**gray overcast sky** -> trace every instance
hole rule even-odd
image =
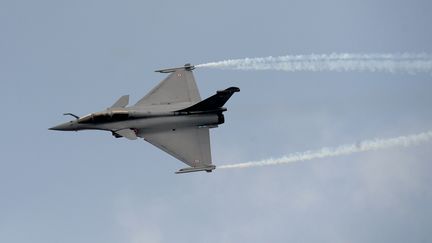
[[[138,100],[164,77],[152,70],[191,63],[195,64],[232,58],[339,52],[368,53],[432,52],[432,5],[430,1],[381,1],[373,0],[351,1],[334,0],[324,1],[132,1],[97,0],[57,1],[1,0],[0,5],[0,100],[3,107],[0,170],[0,242],[66,243],[79,242],[319,242],[431,242],[432,209],[431,142],[408,148],[397,148],[288,165],[179,175],[172,173],[185,165],[143,141],[116,140],[107,132],[55,133],[46,129],[67,120],[61,113],[72,112],[81,115],[109,107],[120,95],[131,94],[131,104]],[[214,162],[218,165],[280,156],[288,153],[353,142],[376,137],[389,137],[426,131],[432,129],[432,78],[431,74],[345,73],[292,73],[272,71],[253,72],[203,69],[194,71],[203,98],[231,85],[242,88],[227,104],[226,123],[211,132]]]

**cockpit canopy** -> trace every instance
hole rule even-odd
[[[128,111],[105,111],[103,112],[98,112],[89,114],[82,117],[78,119],[78,123],[99,123],[112,122],[121,121],[125,120],[129,118],[129,114]]]

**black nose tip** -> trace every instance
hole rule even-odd
[[[69,131],[73,129],[71,129],[72,127],[72,122],[69,122],[65,123],[49,128],[49,130],[64,131]]]
[[[48,129],[51,130],[61,131],[66,130],[64,129],[66,128],[61,125],[57,125],[59,126],[55,126]]]

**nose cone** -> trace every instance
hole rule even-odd
[[[49,130],[66,131],[71,131],[76,130],[75,126],[75,122],[71,121],[69,122],[63,123],[59,125],[49,128]]]

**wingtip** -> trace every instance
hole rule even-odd
[[[190,167],[181,169],[175,172],[175,174],[181,174],[186,173],[197,172],[202,171],[211,172],[216,169],[216,166],[214,165],[208,165],[210,166],[198,167]]]
[[[190,64],[191,63],[187,63],[182,67],[169,68],[165,69],[155,70],[155,72],[164,73],[169,73],[177,71],[175,70],[180,70],[185,69],[183,70],[191,71],[195,69],[195,66]]]

